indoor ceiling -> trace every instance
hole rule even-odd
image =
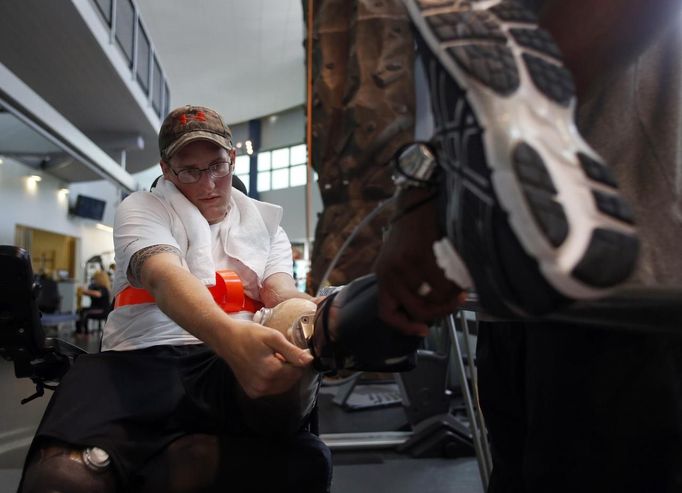
[[[221,112],[227,121],[232,124],[264,116],[302,104],[305,96],[305,77],[303,35],[304,28],[301,0],[204,0],[192,2],[185,0],[136,0],[143,22],[147,29],[169,83],[171,95],[171,105],[194,104],[210,106]]]

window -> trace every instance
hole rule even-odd
[[[250,156],[246,155],[241,155],[236,157],[234,173],[238,175],[248,175],[250,170]]]
[[[138,21],[138,36],[136,70],[137,79],[144,92],[147,94],[149,90],[149,83],[150,69],[149,65],[150,57],[150,43],[148,37],[141,24]]]
[[[277,169],[272,171],[272,181],[271,188],[274,190],[281,189],[289,187],[289,168],[283,168],[281,169]]]
[[[258,171],[269,171],[271,168],[271,152],[263,152],[258,154],[257,161],[257,165]]]
[[[153,77],[152,82],[153,86],[152,95],[152,105],[158,115],[161,116],[162,91],[164,86],[164,82],[162,76],[161,67],[155,55],[153,58]]]
[[[290,159],[291,165],[307,164],[307,148],[305,144],[300,145],[294,146],[290,148],[290,153],[291,157]]]
[[[107,25],[111,25],[112,4],[112,0],[94,0]]]
[[[166,80],[164,84],[164,108],[162,117],[163,116],[164,117],[169,113],[170,109],[170,92],[169,87]]]
[[[307,183],[307,165],[298,165],[296,166],[292,166],[290,170],[290,187],[302,186]]]
[[[285,148],[272,151],[272,169],[279,168],[289,167],[289,148]]]
[[[265,172],[260,172],[259,170],[258,175],[257,184],[257,188],[259,192],[264,191],[270,191],[270,177],[271,173],[269,171]]]
[[[241,155],[236,157],[234,173],[237,177],[241,179],[244,183],[248,192],[249,188],[250,166],[250,156],[246,155]]]
[[[135,14],[133,5],[130,0],[118,0],[116,3],[116,17],[115,36],[117,41],[128,61],[132,68],[134,37],[134,26]]]
[[[283,148],[262,152],[258,154],[258,178],[257,183],[259,192],[282,189],[291,187],[302,186],[307,183],[307,149],[305,144],[300,144],[295,146]]]

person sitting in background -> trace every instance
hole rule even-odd
[[[105,318],[110,310],[110,298],[111,286],[109,277],[107,273],[101,270],[96,272],[93,276],[92,282],[87,289],[81,289],[79,294],[91,297],[91,303],[89,307],[81,308],[79,312],[79,319],[76,323],[76,334],[88,333],[88,320],[91,318]]]
[[[59,312],[61,302],[61,298],[59,294],[57,283],[51,275],[46,272],[42,271],[41,272],[36,279],[41,288],[38,297],[38,305],[41,312],[50,314]]]
[[[110,263],[107,271],[107,274],[111,282],[113,282],[114,274],[115,274],[116,266],[115,262],[111,262],[113,263]]]

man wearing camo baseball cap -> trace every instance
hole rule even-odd
[[[114,231],[116,271],[113,290],[117,301],[102,332],[102,352],[78,359],[62,382],[40,426],[24,479],[26,491],[62,491],[61,469],[69,469],[77,492],[127,490],[132,478],[145,474],[144,466],[170,448],[180,450],[198,442],[218,459],[215,441],[199,440],[196,434],[220,435],[221,444],[242,443],[245,437],[259,449],[259,459],[272,464],[271,476],[254,477],[222,456],[220,465],[209,460],[200,467],[179,459],[174,471],[162,460],[159,467],[167,470],[147,472],[150,477],[174,478],[194,491],[214,490],[219,471],[240,491],[240,481],[249,481],[254,490],[270,492],[273,486],[253,486],[274,478],[282,491],[327,491],[331,474],[330,451],[317,437],[302,429],[311,411],[299,398],[313,359],[310,352],[293,344],[278,330],[250,321],[260,307],[272,308],[288,298],[312,298],[296,289],[292,274],[291,244],[280,225],[282,207],[257,201],[231,187],[235,158],[229,127],[214,109],[187,105],[171,111],[163,122],[159,135],[160,164],[163,174],[152,192],[140,191],[129,195],[117,208]],[[308,469],[303,459],[280,460],[287,455],[306,457],[323,466],[316,475],[302,478],[294,472]],[[236,275],[240,296],[228,299],[225,269]],[[147,488],[150,492],[171,490],[167,485]],[[95,469],[86,461],[70,457],[86,457],[97,462]],[[274,434],[287,440],[272,440]],[[49,439],[59,437],[58,445]],[[286,442],[286,450],[277,447]]]
[[[179,149],[190,142],[197,140],[208,140],[229,151],[233,148],[231,140],[231,130],[225,123],[219,113],[212,109],[200,106],[193,106],[188,105],[174,109],[169,113],[162,124],[158,139],[161,158],[166,161]]]

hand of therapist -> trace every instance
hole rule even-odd
[[[298,382],[312,362],[313,358],[309,351],[300,348],[290,343],[283,334],[276,330],[248,321],[234,320],[233,330],[231,330],[230,343],[223,356],[228,362],[240,384],[248,397],[255,398],[271,395],[277,395],[285,392]]]
[[[402,191],[398,198],[392,226],[385,240],[374,268],[378,278],[379,294],[379,315],[382,320],[406,334],[423,336],[427,334],[429,322],[454,312],[467,296],[459,287],[447,279],[436,262],[432,244],[442,238],[438,222],[437,198],[432,190],[414,188]]]

